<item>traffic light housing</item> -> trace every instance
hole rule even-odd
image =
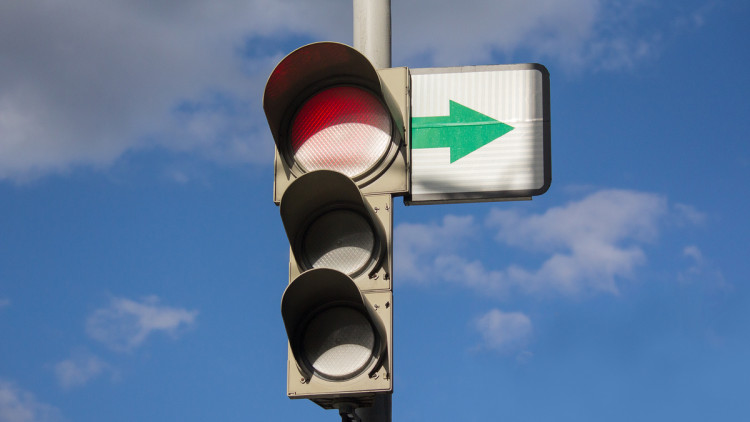
[[[270,75],[264,92],[263,105],[276,146],[274,193],[274,202],[278,203],[289,184],[304,173],[320,169],[337,171],[350,177],[365,194],[387,193],[401,195],[408,193],[408,167],[409,77],[407,68],[392,68],[376,70],[366,57],[352,47],[334,42],[321,42],[303,46],[282,59]]]
[[[392,392],[392,197],[387,194],[363,196],[352,179],[340,173],[327,170],[318,170],[301,175],[288,186],[280,202],[280,214],[290,244],[289,283],[282,297],[281,311],[289,342],[287,376],[287,393],[290,398],[308,398],[325,408],[332,408],[343,401],[361,406],[370,406],[376,394]]]
[[[339,402],[356,403],[358,407],[369,407],[374,400],[375,394],[392,393],[392,292],[387,290],[363,292],[344,274],[333,269],[321,268],[307,271],[291,282],[282,296],[282,314],[289,341],[289,355],[287,371],[287,393],[290,398],[308,398],[326,409],[334,408]]]
[[[361,290],[387,290],[391,288],[392,258],[392,198],[386,194],[364,196],[351,179],[340,173],[326,170],[318,170],[303,175],[290,184],[281,200],[280,209],[281,218],[290,244],[290,282],[305,271],[317,268],[328,268],[337,270],[349,276]]]
[[[301,47],[282,59],[270,75],[264,94],[263,105],[276,146],[274,169],[274,202],[280,205],[280,213],[290,247],[289,283],[282,297],[281,309],[288,340],[287,393],[290,398],[308,398],[326,409],[344,405],[369,406],[378,394],[390,394],[392,390],[392,196],[408,193],[408,156],[409,76],[406,68],[376,70],[361,53],[343,44],[324,42]]]

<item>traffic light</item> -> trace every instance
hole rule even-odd
[[[376,393],[389,393],[392,389],[392,320],[391,265],[392,198],[387,194],[364,197],[353,181],[343,174],[327,170],[317,170],[303,175],[290,184],[281,199],[280,212],[290,246],[290,283],[282,296],[281,311],[289,341],[289,354],[287,384],[288,395],[293,398],[309,398],[326,408],[331,408],[343,400],[356,402],[363,406],[369,405]]]
[[[279,204],[282,221],[290,246],[289,283],[282,297],[281,309],[288,340],[287,393],[290,398],[308,398],[325,408],[369,406],[378,394],[390,394],[393,388],[392,343],[392,196],[408,192],[408,70],[404,68],[376,70],[361,53],[343,44],[325,42],[307,45],[286,56],[274,69],[266,85],[263,105],[276,146],[274,177],[274,202]]]
[[[328,42],[320,42],[301,47],[282,59],[269,77],[264,94],[263,105],[276,146],[274,194],[274,202],[278,203],[289,184],[304,173],[320,169],[336,171],[350,177],[365,194],[385,193],[404,194],[408,192],[408,155],[406,128],[409,119],[408,96],[409,77],[407,68],[392,68],[376,70],[366,57],[353,48],[343,44]]]

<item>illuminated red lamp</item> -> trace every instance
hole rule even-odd
[[[336,86],[317,92],[304,103],[292,120],[290,138],[293,161],[307,172],[321,169],[334,170],[354,178],[364,173],[384,157],[390,148],[392,133],[392,123],[390,115],[384,105],[370,91],[354,86]]]

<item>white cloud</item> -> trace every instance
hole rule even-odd
[[[263,123],[259,105],[265,78],[281,52],[269,51],[251,59],[242,57],[249,41],[261,36],[260,43],[269,43],[270,37],[296,33],[342,37],[340,25],[330,25],[339,15],[332,0],[312,3],[277,0],[235,0],[164,2],[120,0],[73,0],[65,2],[1,2],[0,48],[4,62],[0,69],[0,178],[22,179],[53,171],[64,171],[72,165],[106,166],[128,150],[157,146],[179,151],[195,152],[212,159],[244,162],[271,161],[272,144]]]
[[[646,257],[641,245],[657,238],[661,218],[667,213],[667,202],[665,198],[652,194],[622,190],[603,190],[592,194],[578,201],[550,209],[543,214],[526,217],[514,212],[493,209],[487,219],[488,226],[498,229],[497,239],[512,246],[524,247],[534,251],[543,251],[552,254],[538,270],[530,271],[516,268],[508,273],[516,283],[522,283],[527,291],[551,288],[570,294],[586,289],[617,292],[615,278],[632,276],[634,268],[645,263]]]
[[[513,0],[498,2],[489,2],[477,0],[466,0],[460,3],[447,0],[438,0],[429,2],[416,1],[408,2],[394,2],[394,31],[400,55],[417,56],[427,50],[437,64],[447,66],[490,63],[493,51],[511,52],[521,47],[531,47],[541,53],[570,60],[572,54],[578,54],[585,43],[594,37],[596,24],[602,2],[598,0]],[[398,16],[409,17],[401,23]]]
[[[141,345],[152,333],[161,332],[173,335],[177,334],[179,329],[191,325],[199,312],[159,305],[159,299],[153,295],[139,302],[123,298],[113,298],[109,306],[95,311],[86,321],[86,329],[89,336],[116,351],[129,351]]]
[[[732,285],[726,281],[722,273],[709,259],[705,258],[701,250],[696,245],[688,245],[683,248],[683,256],[687,258],[690,262],[689,266],[678,274],[678,281],[685,283],[691,283],[702,282],[709,286],[717,287],[721,290],[732,290]]]
[[[699,211],[690,205],[678,203],[674,205],[675,213],[675,222],[679,225],[690,224],[695,225],[702,224],[706,221],[707,217],[704,213]]]
[[[105,168],[128,151],[158,147],[221,162],[270,163],[273,146],[259,105],[264,83],[273,65],[290,48],[277,42],[295,37],[351,43],[352,23],[351,2],[331,0],[229,0],[172,2],[137,0],[70,0],[63,3],[50,1],[0,1],[0,49],[4,61],[0,69],[0,179],[21,180],[82,165]],[[513,0],[498,2],[467,0],[461,2],[417,0],[393,3],[394,63],[426,60],[433,65],[490,64],[494,53],[528,49],[535,56],[552,58],[572,67],[598,63],[602,66],[630,65],[652,51],[652,37],[619,22],[637,20],[640,1],[570,0]]]
[[[394,243],[394,254],[397,258],[398,267],[396,271],[400,277],[416,281],[426,281],[432,276],[420,263],[423,255],[437,253],[449,246],[456,246],[461,244],[463,239],[471,236],[477,232],[477,228],[472,216],[456,216],[448,215],[443,218],[442,224],[418,224],[402,223],[396,229],[396,236],[399,240]]]
[[[691,246],[686,246],[683,250],[684,255],[693,259],[697,265],[704,263],[703,255],[699,248],[694,245],[689,245]]]
[[[397,245],[401,244],[403,249],[395,251],[398,279],[422,281],[439,280],[462,284],[502,296],[516,290],[531,294],[556,292],[571,295],[589,292],[618,292],[617,280],[632,277],[636,268],[647,262],[643,246],[655,240],[668,209],[666,198],[653,194],[622,190],[602,190],[567,204],[551,208],[544,213],[531,215],[493,208],[485,221],[485,227],[493,230],[495,241],[545,257],[536,269],[530,269],[512,264],[500,269],[488,269],[481,260],[464,258],[461,247],[469,235],[480,232],[481,227],[468,217],[449,217],[441,224],[401,224],[396,229]]]
[[[655,53],[661,43],[661,27],[647,28],[640,25],[643,16],[654,12],[653,6],[640,0],[619,1],[607,0],[511,0],[499,2],[488,2],[480,0],[465,0],[459,3],[447,0],[427,1],[394,2],[394,51],[399,60],[427,55],[435,65],[449,66],[493,63],[493,53],[511,53],[524,48],[537,61],[551,59],[570,69],[586,67],[610,69],[629,68]]]
[[[531,320],[525,314],[518,312],[504,312],[497,309],[493,309],[475,320],[474,325],[484,339],[485,347],[505,352],[519,351],[525,348],[532,335],[533,327]]]
[[[487,219],[488,226],[498,228],[497,239],[514,246],[521,246],[534,250],[556,250],[562,247],[572,249],[588,249],[599,246],[616,243],[629,238],[638,241],[652,240],[658,235],[659,218],[667,212],[667,201],[663,196],[635,191],[610,189],[597,191],[579,200],[570,202],[564,205],[551,208],[542,214],[526,216],[516,212],[495,208],[490,213]]]
[[[111,366],[96,356],[79,354],[57,363],[54,368],[55,374],[60,386],[66,389],[82,386],[91,380],[101,375],[106,371],[113,371]]]
[[[61,420],[60,414],[59,410],[52,406],[39,402],[32,393],[23,390],[17,387],[12,383],[6,380],[0,379],[0,421],[5,422],[49,422]]]

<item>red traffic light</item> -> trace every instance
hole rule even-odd
[[[336,171],[352,179],[364,194],[405,194],[408,190],[408,135],[405,129],[409,113],[409,78],[407,68],[376,69],[360,51],[346,45],[332,42],[321,42],[304,46],[294,51],[281,60],[269,77],[264,91],[263,106],[276,146],[274,200],[278,204],[285,190],[293,180],[307,173],[318,170]]]
[[[340,85],[324,89],[316,93],[301,106],[292,120],[290,138],[292,160],[306,171],[324,169],[337,171],[351,178],[359,176],[381,161],[387,154],[391,145],[392,131],[393,126],[390,114],[384,104],[371,92],[358,86]]]

